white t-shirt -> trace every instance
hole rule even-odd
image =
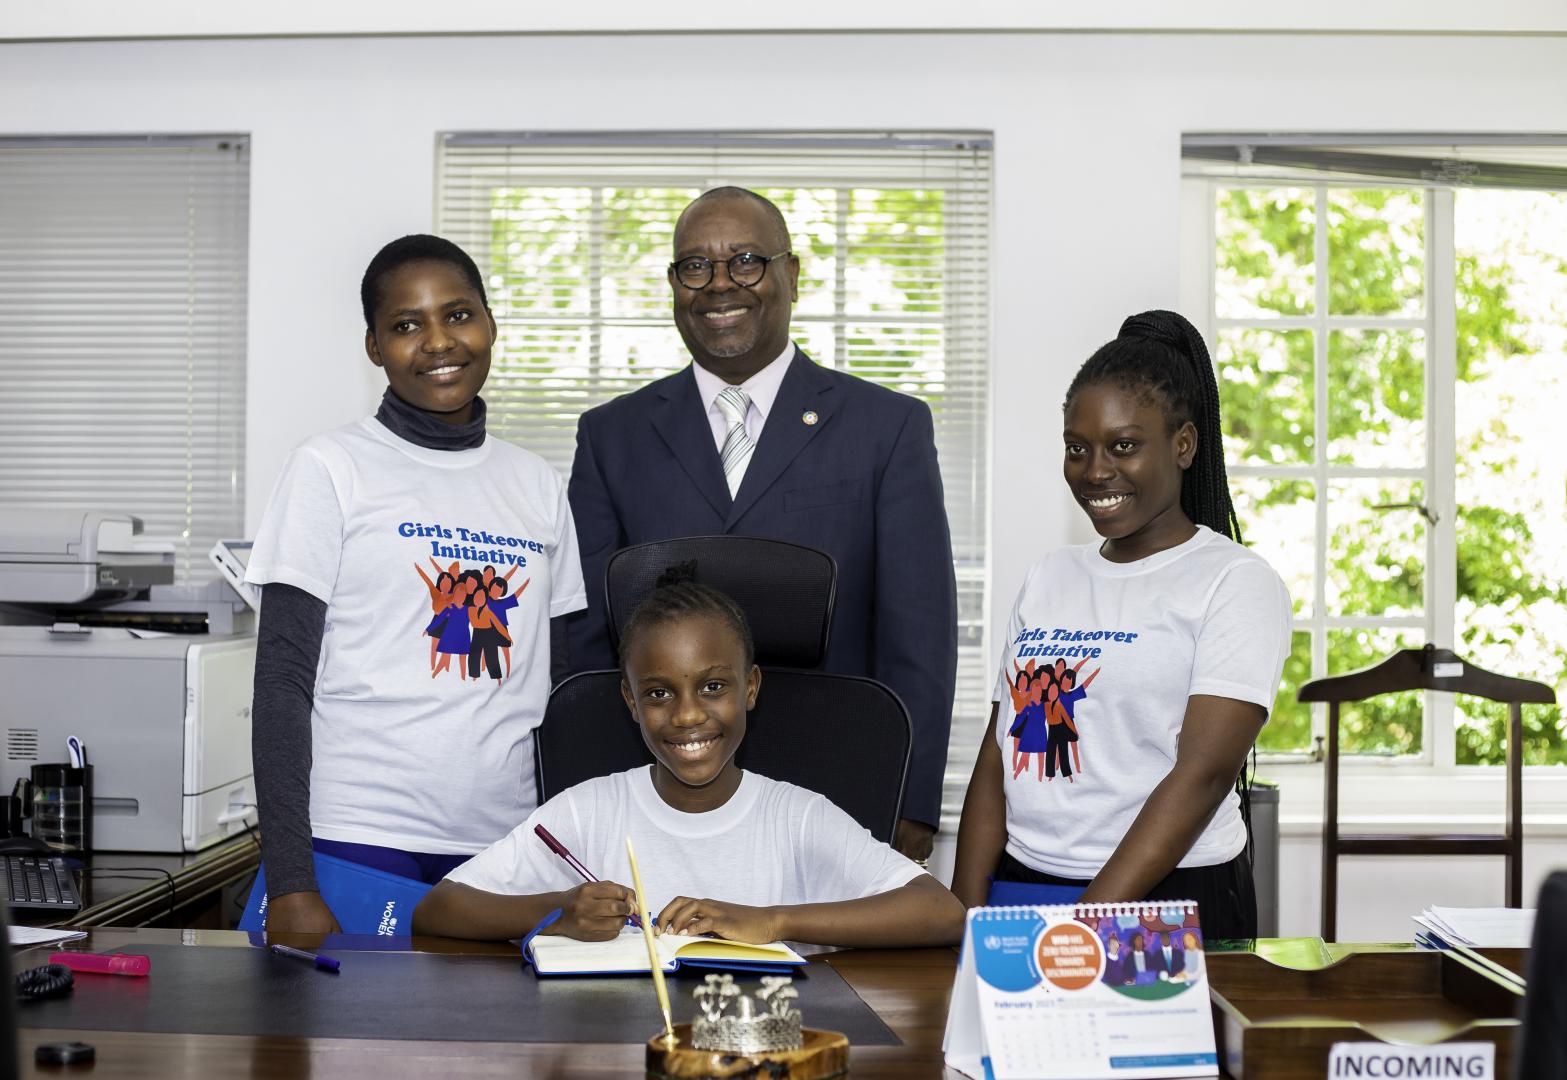
[[[576,536],[562,480],[539,456],[491,436],[470,451],[430,450],[402,440],[372,418],[310,439],[290,453],[270,498],[247,570],[247,582],[290,584],[326,602],[328,610],[312,708],[311,823],[317,837],[431,853],[463,854],[482,850],[534,809],[530,732],[540,723],[550,687],[549,619],[586,606]],[[491,584],[482,608],[440,575],[453,566]],[[479,678],[463,679],[483,660]],[[505,592],[493,606],[488,593]]]
[[[1110,857],[1153,790],[1173,768],[1187,701],[1194,694],[1245,700],[1271,710],[1290,645],[1291,602],[1281,578],[1258,554],[1201,526],[1191,540],[1135,563],[1114,563],[1101,556],[1098,544],[1063,548],[1030,569],[1013,608],[995,691],[1006,803],[1007,851],[1026,866],[1062,877],[1091,880]],[[1179,866],[1218,865],[1238,855],[1246,843],[1238,796],[1231,791]],[[1071,680],[1027,676],[1027,665],[1060,671],[1062,662]],[[1017,690],[1017,668],[1024,668],[1027,685]],[[1057,701],[1047,701],[1054,681]]]
[[[541,823],[599,879],[632,884],[624,839],[633,839],[650,914],[680,895],[758,906],[832,902],[870,897],[907,884],[925,871],[872,835],[825,796],[746,771],[735,794],[720,808],[696,815],[672,808],[655,792],[650,765],[587,781],[551,798],[508,835],[449,874],[447,879],[495,894],[527,895],[573,888],[584,880],[536,836],[533,828]]]

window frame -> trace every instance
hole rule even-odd
[[[1250,465],[1225,462],[1231,477],[1308,480],[1314,484],[1313,593],[1309,618],[1296,618],[1295,631],[1310,630],[1313,679],[1327,675],[1327,632],[1342,629],[1420,630],[1427,641],[1453,642],[1456,628],[1456,298],[1453,193],[1450,188],[1366,180],[1247,179],[1204,176],[1181,179],[1182,304],[1217,351],[1217,334],[1229,329],[1308,330],[1313,334],[1313,459],[1310,465]],[[1341,616],[1327,613],[1326,593],[1330,483],[1339,479],[1401,478],[1422,482],[1427,506],[1438,520],[1426,529],[1422,613],[1417,616]],[[1336,466],[1329,461],[1328,418],[1328,352],[1331,333],[1344,330],[1422,330],[1425,335],[1425,464],[1417,468]],[[1313,309],[1309,316],[1219,317],[1216,290],[1217,198],[1228,189],[1275,190],[1286,187],[1314,193]],[[1369,189],[1422,190],[1424,251],[1422,312],[1418,317],[1332,315],[1329,309],[1328,195],[1331,191]],[[1455,703],[1452,695],[1427,691],[1423,695],[1421,745],[1419,753],[1386,755],[1344,754],[1345,761],[1374,768],[1456,769]],[[1290,751],[1258,751],[1258,762],[1273,765],[1321,761],[1328,713],[1320,702],[1311,707],[1311,747]]]

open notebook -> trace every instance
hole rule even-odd
[[[650,971],[642,931],[627,926],[616,938],[591,943],[561,936],[538,935],[530,937],[522,947],[538,975],[645,974]],[[671,973],[684,965],[729,970],[775,972],[806,964],[806,960],[784,943],[750,944],[709,937],[663,934],[654,940],[664,970]]]

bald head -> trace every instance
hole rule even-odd
[[[674,234],[674,260],[668,274],[676,325],[696,364],[736,386],[779,357],[788,346],[792,305],[797,299],[799,260],[789,253],[788,230],[776,205],[745,188],[727,187],[709,191],[688,206],[678,220]],[[705,260],[713,271],[699,289],[684,285],[676,273],[676,265],[690,259]],[[748,271],[740,284],[730,274],[731,260],[743,254],[761,259],[760,278]]]
[[[736,186],[723,186],[708,190],[691,202],[682,212],[677,220],[674,232],[674,243],[678,253],[682,228],[691,214],[703,207],[736,203],[748,203],[760,209],[765,216],[769,233],[768,239],[772,246],[768,254],[791,249],[791,243],[787,223],[777,206],[765,197],[750,190]]]

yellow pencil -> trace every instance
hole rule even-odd
[[[646,906],[645,896],[631,839],[627,835],[626,846],[632,875],[637,907],[648,955],[651,973],[665,1024],[665,1042],[672,1047],[676,1040],[673,1029],[672,1014],[666,983],[655,945],[653,925]]]

